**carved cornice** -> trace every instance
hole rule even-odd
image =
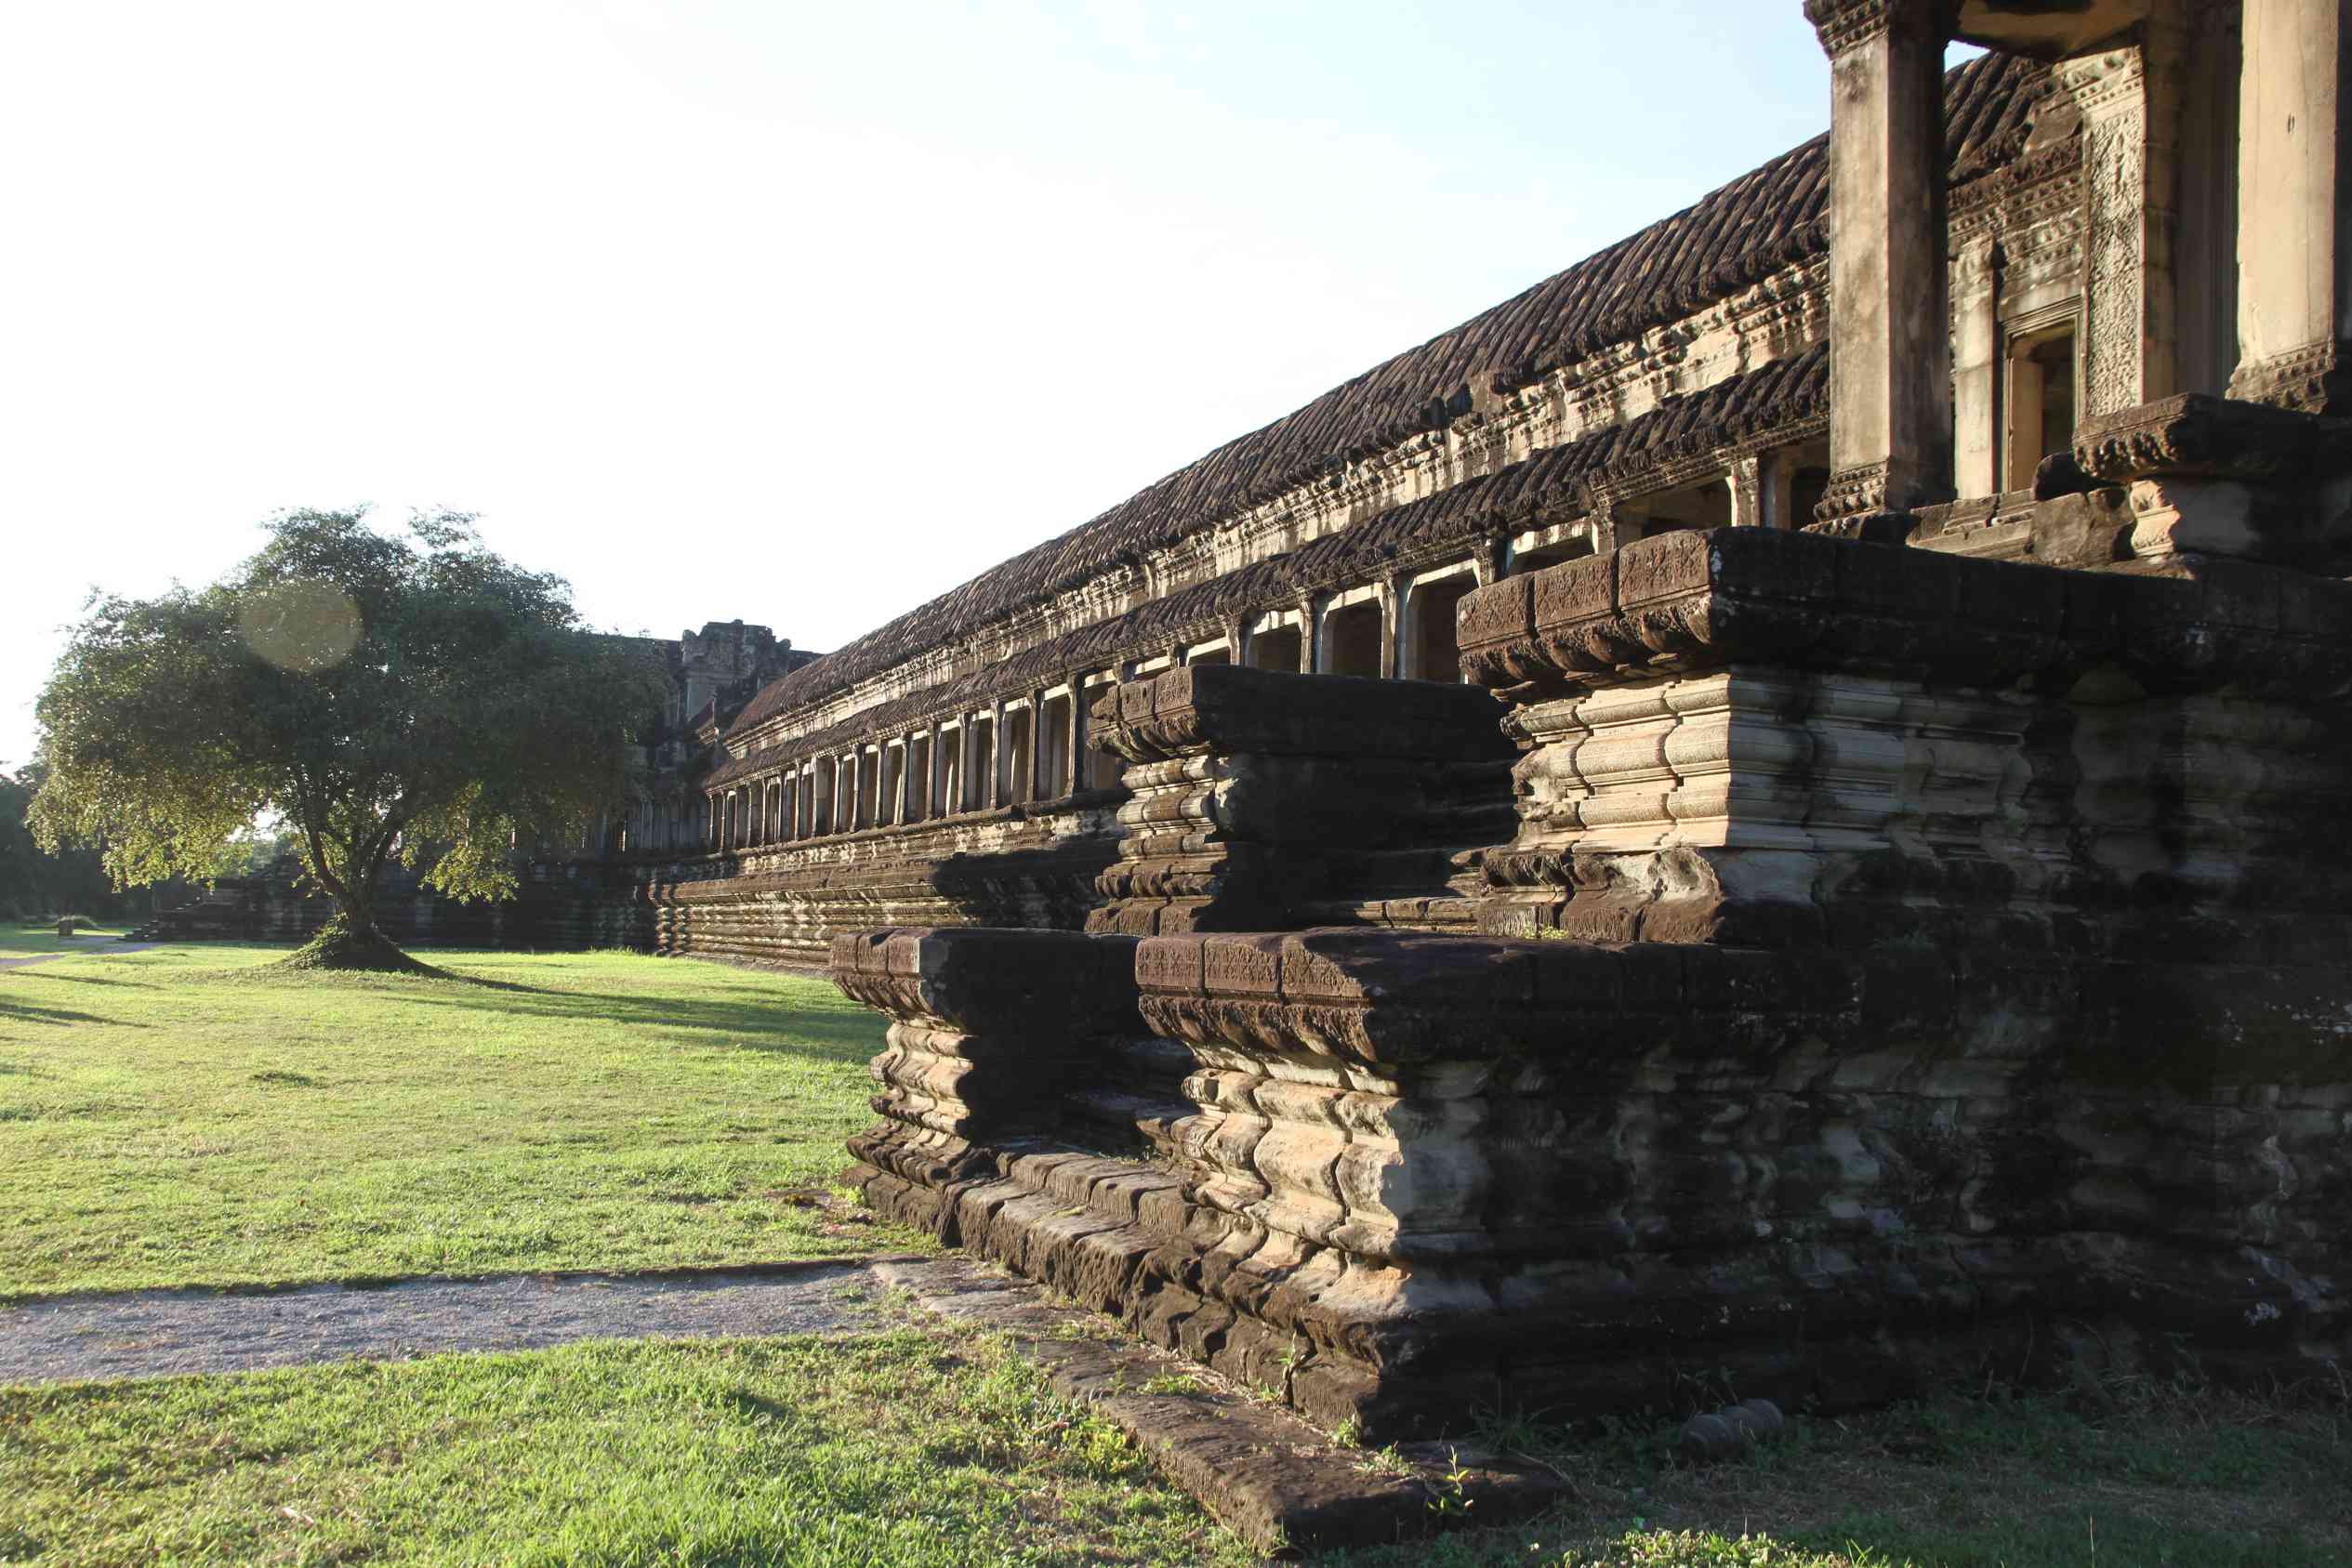
[[[2087,476],[2112,484],[2157,477],[2202,477],[2260,481],[2307,472],[2319,453],[2321,437],[2319,422],[2310,415],[2263,403],[2188,394],[2087,419],[2079,430],[2073,451],[2076,463]]]

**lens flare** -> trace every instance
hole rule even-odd
[[[318,673],[340,664],[353,652],[362,631],[361,618],[355,603],[333,584],[313,580],[293,579],[265,586],[249,596],[238,609],[237,623],[241,636],[258,655],[281,668],[297,673]]]

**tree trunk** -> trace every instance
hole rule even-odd
[[[306,945],[278,963],[282,967],[299,969],[403,973],[445,977],[444,972],[414,959],[380,933],[375,923],[376,896],[381,857],[377,854],[349,876],[313,873],[337,905],[337,912]]]

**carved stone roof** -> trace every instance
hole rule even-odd
[[[737,731],[829,695],[930,649],[957,642],[1006,615],[1082,585],[1117,565],[1420,432],[1443,428],[1470,408],[1473,385],[1505,393],[1825,252],[1826,135],[1766,163],[1682,212],[1610,246],[1459,326],[1350,380],[1291,414],[1227,443],[1078,527],[1025,551],[767,686],[733,722]],[[1988,54],[1947,77],[1947,153],[1955,185],[2006,165],[2018,154],[2049,77],[2046,68],[2016,58]],[[1348,536],[1392,524],[1386,515],[1346,530]]]
[[[1594,486],[1672,459],[1735,444],[1826,414],[1829,352],[1820,346],[1664,405],[1634,419],[1406,505],[1278,557],[1249,564],[1027,649],[986,669],[875,705],[773,750],[738,758],[713,771],[702,783],[712,789],[806,758],[883,738],[966,706],[984,706],[1001,692],[1058,684],[1074,670],[1093,669],[1139,648],[1172,645],[1195,633],[1212,634],[1229,613],[1253,613],[1307,594],[1354,583],[1388,563],[1587,508]]]

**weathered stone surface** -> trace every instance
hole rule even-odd
[[[2207,560],[2190,573],[2160,576],[2072,572],[1816,536],[1743,529],[1671,534],[1477,591],[1463,602],[1464,624],[1484,626],[1488,640],[1463,643],[1463,667],[1472,679],[1520,701],[1650,679],[1668,671],[1753,662],[1996,688],[2028,678],[2042,686],[2068,683],[2110,666],[2152,690],[2241,689],[2299,695],[2341,691],[2352,677],[2352,586],[2250,562]],[[1531,593],[1533,614],[1522,631],[1515,609],[1488,610],[1489,595],[1512,603]]]
[[[1487,694],[1459,686],[1290,674],[1221,665],[1183,667],[1118,686],[1096,706],[1094,733],[1128,763],[1118,858],[1097,880],[1103,903],[1089,917],[1089,929],[1135,934],[1279,926],[1379,903],[1384,923],[1444,924],[1447,904],[1474,888],[1455,854],[1491,840],[1503,825],[1498,788],[1510,747],[1500,730],[1502,708]],[[1398,904],[1419,901],[1399,922]]]
[[[964,1264],[881,1264],[877,1276],[911,1290],[918,1305],[948,1317],[1010,1334],[1023,1352],[1040,1364],[1058,1392],[1089,1404],[1130,1435],[1158,1468],[1202,1502],[1217,1519],[1262,1550],[1289,1554],[1409,1541],[1452,1528],[1488,1528],[1542,1510],[1566,1494],[1567,1485],[1551,1470],[1473,1444],[1409,1445],[1378,1467],[1293,1415],[1202,1377],[1183,1378],[1183,1363],[1135,1345],[1110,1343],[1091,1333],[1084,1313],[1044,1301],[1036,1291]],[[1190,1381],[1181,1391],[1143,1391],[1175,1380]]]
[[[1099,797],[1057,808],[1015,807],[905,828],[875,830],[680,863],[654,863],[632,872],[633,886],[618,900],[648,934],[645,944],[655,952],[774,964],[823,965],[834,934],[885,925],[964,925],[1072,929],[1082,927],[1095,901],[1094,880],[1116,853],[1112,803]]]
[[[2338,969],[2040,961],[1983,968],[1934,952],[1768,952],[1704,945],[1593,945],[1339,929],[1155,937],[1130,948],[1141,1021],[1195,1058],[1156,1165],[1073,1148],[1050,1134],[978,1143],[899,1129],[857,1140],[858,1180],[877,1206],[1117,1317],[1141,1337],[1274,1392],[1314,1417],[1382,1436],[1442,1430],[1504,1397],[1587,1411],[1674,1404],[1683,1361],[1701,1354],[1761,1395],[1839,1406],[1891,1397],[1944,1362],[2013,1337],[2022,1356],[2035,1314],[2073,1314],[2177,1328],[2226,1351],[2282,1358],[2342,1353],[2352,1329],[2339,1206],[2352,1192],[2352,1031]],[[842,948],[845,973],[886,973],[899,935]]]

